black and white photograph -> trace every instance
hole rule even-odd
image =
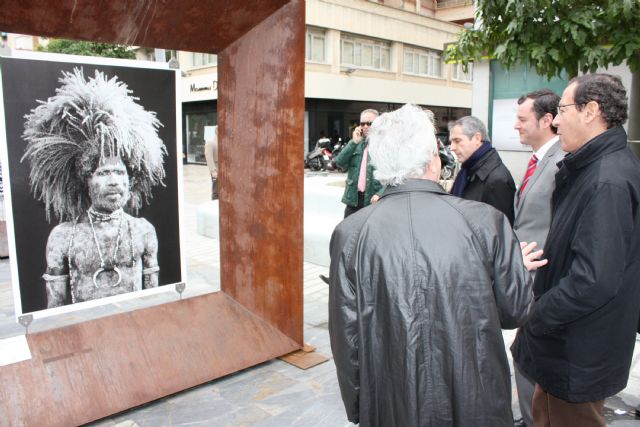
[[[100,61],[83,63],[13,58],[0,58],[6,138],[5,190],[10,199],[7,212],[10,237],[13,241],[11,259],[13,270],[17,275],[13,282],[17,314],[70,305],[177,283],[183,280],[180,240],[176,103],[176,78],[174,70],[113,65]]]

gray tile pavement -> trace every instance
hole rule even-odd
[[[346,421],[335,374],[335,367],[332,360],[305,371],[278,360],[272,360],[225,377],[101,420],[87,425],[93,427],[147,427],[177,426],[264,427],[297,426],[338,427],[352,425]],[[218,242],[212,239],[200,237],[195,232],[195,206],[208,198],[209,185],[199,185],[206,181],[206,167],[188,166],[185,170],[185,233],[187,237],[186,253],[190,286],[205,291],[209,289],[219,289],[219,253]],[[316,347],[318,352],[327,356],[331,355],[327,325],[328,286],[317,277],[328,272],[326,267],[304,262],[304,341]],[[640,345],[637,345],[629,386],[624,391],[606,401],[607,426],[640,426],[640,419],[635,419],[633,414],[640,401]],[[13,313],[7,261],[0,261],[0,334],[2,334],[2,324],[13,317]],[[505,347],[509,346],[514,336],[514,331],[504,331]],[[514,414],[519,415],[518,403],[513,403]],[[513,391],[514,401],[516,396],[515,385]]]

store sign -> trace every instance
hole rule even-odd
[[[182,79],[182,102],[188,102],[210,100],[217,99],[218,89],[217,73],[209,73],[202,75],[188,76]]]
[[[213,80],[210,85],[202,85],[194,83],[192,83],[189,87],[190,92],[192,93],[206,91],[217,91],[217,81]]]

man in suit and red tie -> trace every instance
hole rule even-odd
[[[539,249],[544,248],[551,221],[551,196],[554,186],[555,175],[558,170],[557,163],[561,161],[566,153],[560,149],[556,128],[551,124],[556,115],[560,97],[549,89],[543,89],[526,94],[518,99],[517,117],[514,127],[518,132],[522,144],[530,146],[533,151],[524,177],[514,199],[514,209],[515,213],[514,228],[519,241],[536,242]],[[522,426],[532,426],[531,403],[536,383],[526,376],[516,365],[515,370],[516,382],[522,418],[516,424]]]

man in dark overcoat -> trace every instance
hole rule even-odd
[[[627,383],[635,342],[635,337],[640,309],[640,186],[640,162],[627,146],[627,135],[622,126],[627,118],[627,102],[626,91],[618,77],[605,74],[587,74],[572,80],[564,91],[553,123],[558,129],[562,149],[569,153],[560,164],[552,197],[552,220],[544,251],[550,263],[537,272],[534,283],[534,303],[527,321],[521,328],[512,349],[514,360],[522,370],[536,382],[532,408],[534,425],[589,426],[606,426],[603,414],[604,399],[622,390]]]

